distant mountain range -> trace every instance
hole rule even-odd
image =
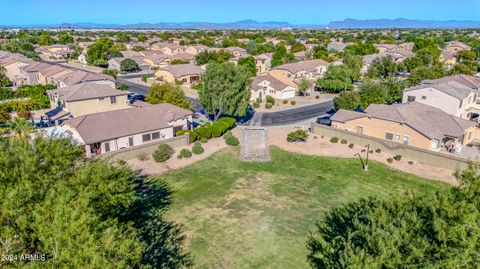
[[[379,29],[396,28],[480,28],[480,21],[468,21],[450,20],[446,21],[424,20],[412,20],[400,18],[398,19],[377,19],[367,20],[347,19],[340,21],[333,21],[326,25],[305,25],[293,24],[286,22],[260,22],[252,20],[245,20],[234,22],[221,23],[201,22],[166,23],[167,22],[151,23],[121,24],[103,24],[87,22],[69,23],[64,23],[60,25],[46,25],[28,26],[29,28],[38,27],[53,27],[93,29],[206,29],[210,30],[217,29],[277,29],[286,28],[309,29],[360,29],[375,28]]]

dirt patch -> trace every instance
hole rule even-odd
[[[292,127],[278,128],[270,128],[268,132],[269,135],[268,140],[269,145],[277,146],[288,151],[309,155],[325,156],[343,158],[354,158],[355,153],[361,153],[364,158],[365,152],[360,152],[365,148],[357,146],[350,148],[346,145],[338,143],[337,144],[331,143],[327,137],[321,138],[320,135],[311,134],[307,142],[301,143],[290,143],[286,141],[286,137],[289,132],[296,130],[296,129]],[[454,170],[447,169],[421,163],[404,158],[399,161],[395,161],[392,163],[387,163],[387,158],[392,157],[392,155],[384,152],[378,153],[375,152],[369,155],[370,159],[383,163],[392,168],[419,176],[440,181],[454,185],[458,185],[458,181],[454,177]],[[413,161],[413,164],[409,164],[409,161]]]

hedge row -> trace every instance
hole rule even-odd
[[[190,138],[190,142],[201,141],[199,140],[214,138],[222,136],[222,135],[236,125],[236,118],[224,117],[219,119],[213,124],[208,123],[204,126],[198,128],[194,130],[181,130],[176,133],[177,136],[182,135],[189,132]]]

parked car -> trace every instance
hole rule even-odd
[[[322,117],[318,117],[316,121],[317,123],[322,125],[331,126],[332,121],[331,120],[331,116],[324,116]]]
[[[134,94],[132,95],[128,95],[128,99],[130,103],[132,103],[136,101],[145,101],[145,96],[140,94]]]

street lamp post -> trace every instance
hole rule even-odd
[[[370,144],[366,145],[367,149],[366,162],[365,160],[364,171],[367,172],[368,172],[368,164],[369,154],[370,148]]]

